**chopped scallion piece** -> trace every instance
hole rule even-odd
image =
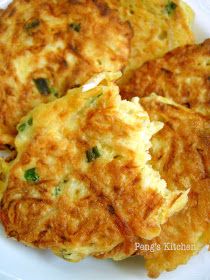
[[[19,132],[23,132],[26,128],[27,125],[25,124],[27,123],[23,123],[18,126],[18,130]]]
[[[98,146],[96,146],[92,148],[93,153],[95,154],[95,158],[97,158],[101,156],[99,151],[97,147]]]
[[[69,27],[75,31],[78,32],[80,32],[81,26],[81,24],[79,23],[72,23],[68,25],[70,26]]]
[[[57,91],[54,87],[50,87],[49,84],[48,80],[44,78],[38,78],[33,80],[36,86],[36,87],[41,94],[47,96],[50,94],[52,94],[56,97],[58,97],[59,96]]]
[[[24,176],[24,177],[27,182],[37,182],[41,179],[40,178],[36,171],[36,168],[33,168],[26,170]]]
[[[27,31],[31,31],[32,29],[37,28],[40,24],[40,20],[38,19],[34,19],[36,20],[33,20],[29,22],[24,25],[24,29]]]
[[[61,188],[62,187],[59,186],[55,187],[54,192],[55,197],[56,196],[59,196],[61,193]]]
[[[62,251],[61,249],[61,254],[62,258],[66,259],[67,260],[71,259],[71,257],[72,253],[67,251],[68,250],[64,249]]]
[[[28,127],[26,126],[32,126],[33,124],[33,119],[31,118],[30,117],[26,123],[23,123],[18,126],[18,131],[21,132],[26,131],[24,130]]]
[[[170,15],[171,15],[177,7],[177,4],[172,1],[169,1],[167,5],[166,4],[165,9],[169,16]]]
[[[86,150],[86,155],[87,161],[88,163],[93,161],[100,157],[101,155],[99,151],[97,146],[96,146],[91,149],[87,151]]]
[[[57,97],[59,96],[57,90],[56,89],[52,87],[51,89],[50,87],[50,91],[52,95],[53,94],[56,98]]]
[[[50,94],[51,92],[50,87],[49,87],[47,79],[43,78],[38,78],[33,80],[38,90],[41,94],[46,96]]]
[[[28,125],[31,126],[33,125],[33,118],[30,118],[28,121]]]

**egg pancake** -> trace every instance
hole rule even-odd
[[[178,265],[187,263],[190,258],[201,250],[205,245],[210,244],[210,163],[209,159],[210,151],[210,123],[205,118],[194,112],[170,101],[165,98],[152,96],[142,99],[142,104],[149,114],[152,121],[162,121],[164,124],[164,128],[152,138],[152,147],[151,151],[152,159],[151,163],[154,169],[158,170],[167,183],[169,190],[181,190],[190,189],[188,204],[183,210],[172,217],[162,227],[161,235],[150,241],[142,240],[141,243],[150,244],[159,244],[161,248],[160,252],[157,249],[154,253],[147,251],[138,252],[146,258],[146,267],[151,277],[156,277],[164,270],[169,271],[175,269]],[[166,250],[170,247],[170,243],[178,245],[183,244],[188,246],[171,250]]]
[[[210,117],[210,39],[208,39],[201,44],[184,46],[168,53],[162,58],[145,63],[142,67],[135,71],[131,79],[122,89],[121,93],[123,97],[128,99],[133,96],[137,96],[141,97],[150,95],[153,91],[159,95],[171,98],[178,103]]]
[[[177,47],[185,45],[194,42],[194,36],[191,29],[191,25],[194,17],[194,13],[188,5],[181,1],[177,0],[169,1],[171,0],[152,0],[148,1],[144,0],[106,0],[110,7],[117,10],[122,20],[130,22],[134,35],[131,42],[131,53],[128,64],[125,70],[121,83],[125,83],[128,78],[132,76],[133,70],[138,68],[145,62],[162,56],[169,51]]]
[[[150,151],[152,156],[151,163],[154,169],[158,170],[167,183],[167,187],[172,191],[177,190],[190,190],[188,203],[183,210],[168,219],[168,220],[161,228],[161,232],[159,236],[151,240],[139,239],[133,247],[133,254],[144,256],[146,260],[146,267],[150,277],[158,277],[161,272],[175,269],[178,265],[185,264],[192,256],[196,254],[206,245],[210,245],[210,166],[209,162],[210,146],[210,123],[205,118],[198,114],[165,98],[153,94],[149,97],[142,98],[141,103],[149,115],[152,121],[160,121],[164,123],[164,128],[152,137],[152,147]],[[121,243],[108,253],[98,255],[98,258],[118,258],[126,255],[124,248]],[[142,246],[140,250],[135,251],[136,248]],[[150,252],[150,248],[155,250]],[[173,249],[174,245],[177,250]],[[170,250],[166,249],[173,248]]]
[[[150,156],[148,151],[151,145],[150,140],[153,134],[160,130],[163,125],[159,122],[150,122],[148,115],[139,104],[138,98],[131,102],[121,100],[118,87],[110,80],[119,78],[119,74],[101,74],[82,87],[70,90],[67,95],[47,104],[41,104],[29,113],[19,124],[19,133],[15,142],[18,154],[10,169],[6,185],[6,189],[1,203],[0,216],[8,236],[16,239],[30,246],[50,249],[56,254],[70,261],[77,261],[89,255],[97,255],[111,250],[119,244],[124,244],[125,251],[129,256],[134,242],[138,236],[150,239],[160,234],[160,225],[166,221],[168,217],[183,208],[187,201],[187,192],[167,190],[165,182],[160,177],[158,172],[153,170],[148,162]]]
[[[0,146],[4,144],[13,144],[14,137],[17,133],[16,126],[22,117],[33,108],[42,102],[46,103],[55,99],[65,93],[67,89],[78,86],[88,80],[94,73],[98,73],[104,71],[117,71],[123,68],[127,63],[130,47],[130,39],[132,35],[132,31],[128,23],[122,22],[116,12],[112,10],[100,0],[85,0],[79,1],[71,0],[56,0],[52,1],[44,0],[14,0],[10,6],[1,14],[0,21],[0,135]]]

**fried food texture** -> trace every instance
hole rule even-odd
[[[77,261],[89,255],[96,256],[109,251],[123,243],[127,257],[132,253],[135,240],[140,237],[150,239],[160,234],[160,226],[173,214],[183,208],[187,201],[187,192],[167,190],[165,182],[160,177],[158,172],[153,170],[149,162],[150,156],[148,151],[151,146],[150,137],[162,128],[161,122],[150,122],[148,115],[139,104],[138,98],[131,101],[121,101],[118,87],[111,81],[119,78],[119,74],[101,73],[82,87],[70,90],[66,96],[47,104],[42,104],[37,107],[21,120],[19,133],[15,142],[18,154],[12,165],[8,176],[7,185],[1,204],[0,216],[7,235],[30,246],[50,249],[56,254],[70,261]],[[115,256],[114,260],[122,257]]]
[[[194,36],[191,27],[192,21],[193,23],[194,14],[190,7],[182,1],[156,0],[144,1],[134,0],[106,0],[110,7],[117,10],[122,20],[129,22],[133,30],[133,37],[131,43],[131,53],[127,67],[121,80],[120,79],[120,84],[124,84],[133,74],[134,70],[140,67],[143,63],[162,56],[169,51],[175,48],[189,44],[194,42]]]
[[[210,245],[210,166],[209,162],[210,146],[210,123],[205,118],[194,112],[164,98],[155,96],[142,98],[142,104],[145,110],[147,110],[152,121],[162,121],[165,127],[157,134],[153,137],[151,153],[152,157],[152,165],[155,170],[158,170],[167,183],[168,188],[172,190],[181,190],[190,189],[188,203],[184,209],[169,219],[162,227],[161,234],[151,241],[141,240],[140,243],[152,245],[157,243],[161,249],[153,252],[138,250],[138,254],[143,255],[146,260],[146,267],[150,277],[157,277],[161,272],[173,270],[179,265],[187,263],[192,256],[196,254],[206,245]]]
[[[6,183],[6,179],[9,171],[9,164],[7,163],[6,162],[3,158],[0,158],[0,201],[2,197],[5,190]]]
[[[135,96],[143,97],[150,95],[153,91],[159,95],[173,99],[176,102],[202,114],[210,118],[210,39],[208,39],[201,44],[184,46],[168,53],[162,58],[145,63],[142,67],[135,71],[130,81],[120,90],[123,97],[129,99]]]
[[[46,103],[55,99],[61,96],[69,89],[80,85],[87,81],[93,74],[105,71],[119,71],[127,64],[130,48],[130,40],[132,35],[132,31],[128,23],[122,22],[117,13],[109,8],[104,2],[89,0],[78,1],[58,0],[60,1],[34,0],[29,1],[21,0],[14,0],[5,11],[1,14],[0,23],[0,137],[0,145],[7,144],[13,144],[15,135],[17,134],[16,127],[21,118],[37,105],[41,103]]]

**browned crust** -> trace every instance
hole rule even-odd
[[[92,92],[80,93],[70,93],[65,97],[70,99],[60,99],[48,105],[34,110],[40,110],[38,115],[33,116],[33,131],[15,163],[10,171],[7,188],[1,203],[0,216],[2,222],[8,236],[13,237],[27,245],[51,249],[59,254],[64,249],[71,245],[78,250],[83,246],[95,246],[92,255],[105,252],[123,242],[125,253],[130,256],[133,252],[133,244],[138,236],[154,236],[158,234],[160,223],[158,215],[159,211],[165,204],[165,197],[148,185],[144,190],[142,186],[141,170],[137,163],[134,150],[125,146],[120,140],[126,141],[134,132],[142,129],[146,117],[149,122],[147,115],[140,116],[136,113],[136,122],[131,124],[123,120],[117,110],[120,101],[110,89],[100,97],[99,103],[96,108],[87,107],[93,93],[94,97],[101,93],[101,87]],[[71,177],[86,186],[87,192],[85,196],[77,200],[72,200],[69,193],[71,186],[64,187],[62,194],[57,197],[52,196],[53,190],[65,180],[69,181]],[[109,150],[114,148],[114,153],[119,153],[122,157],[107,160],[105,156],[88,164],[85,157],[86,151],[95,146],[98,142]],[[32,160],[34,160],[41,179],[38,183],[29,183],[18,173],[26,171]],[[72,131],[68,120],[71,111],[83,110],[84,117],[78,118],[79,126]],[[55,124],[59,124],[59,131],[62,135],[59,140],[51,129]],[[112,143],[106,142],[106,137],[112,137]],[[83,169],[83,164],[87,165],[87,169]],[[48,162],[53,159],[52,163]]]
[[[189,199],[187,206],[179,213],[170,218],[167,223],[162,226],[162,230],[160,236],[150,241],[142,240],[138,241],[143,244],[159,244],[162,250],[153,253],[148,251],[139,251],[138,254],[143,255],[146,260],[146,266],[150,277],[156,277],[164,270],[169,271],[175,269],[178,265],[186,263],[193,255],[198,253],[204,246],[210,242],[210,227],[209,223],[210,213],[210,162],[209,158],[210,150],[210,122],[198,114],[186,109],[173,105],[165,104],[159,101],[148,98],[143,98],[142,101],[145,108],[149,113],[151,119],[158,119],[164,122],[165,126],[157,135],[153,137],[152,162],[153,167],[160,172],[161,176],[165,179],[169,188],[173,189],[175,188],[181,190],[190,188]],[[176,250],[168,251],[163,249],[166,243],[183,244],[187,244],[194,246],[194,250]]]
[[[178,103],[209,116],[210,116],[209,107],[210,109],[210,39],[208,39],[199,45],[186,45],[188,46],[178,48],[168,53],[162,58],[145,63],[143,66],[135,71],[131,79],[126,85],[122,87],[121,92],[123,98],[129,99],[134,96],[138,96],[142,97],[147,96],[154,92],[158,94],[172,99]]]
[[[129,21],[133,30],[134,35],[131,41],[131,52],[127,66],[119,82],[121,85],[126,83],[133,75],[133,71],[141,66],[146,62],[163,56],[167,52],[184,45],[194,43],[195,41],[194,35],[191,28],[191,22],[193,19],[193,11],[191,11],[189,7],[186,10],[181,0],[176,0],[172,1],[176,4],[176,9],[169,16],[165,9],[166,1],[160,1],[154,0],[146,1],[132,0],[134,1],[120,0],[106,0],[110,7],[117,10],[121,18],[125,21]]]
[[[151,119],[164,122],[164,127],[157,135],[153,136],[151,153],[153,168],[159,171],[162,177],[166,180],[168,188],[172,190],[183,190],[190,189],[188,204],[182,211],[170,218],[161,228],[161,232],[159,236],[151,240],[139,239],[135,241],[145,246],[154,246],[154,252],[150,252],[148,249],[135,251],[135,243],[133,243],[133,254],[140,255],[146,259],[146,267],[150,277],[158,277],[161,272],[175,269],[178,265],[187,263],[190,258],[201,250],[205,245],[210,243],[210,227],[209,223],[210,215],[210,163],[209,159],[210,149],[210,124],[206,118],[192,111],[179,106],[162,102],[155,97],[142,98],[142,103],[144,107],[148,112]],[[124,244],[122,243],[106,254],[96,256],[99,258],[109,258],[125,256]],[[174,250],[168,251],[164,250],[165,243],[176,244],[188,244],[194,246],[195,250]],[[156,249],[159,244],[160,250]]]
[[[14,0],[2,14],[0,20],[0,103],[2,104],[0,108],[0,145],[5,144],[13,144],[13,139],[16,134],[16,126],[22,117],[35,106],[42,102],[48,102],[55,98],[52,94],[49,96],[44,96],[39,93],[32,80],[41,77],[48,78],[51,87],[55,88],[59,96],[65,94],[66,90],[83,83],[87,81],[93,74],[104,71],[117,71],[123,69],[127,62],[130,50],[130,40],[132,36],[132,31],[128,23],[125,23],[120,20],[118,14],[101,1],[86,0],[82,1],[76,1],[60,0],[56,5],[53,1],[41,0],[34,0],[30,1],[18,0]],[[25,27],[27,23],[31,23],[34,20],[39,20],[39,25],[35,28],[27,31]],[[79,32],[72,29],[68,25],[75,22],[81,24]],[[46,46],[54,46],[56,43],[61,45],[53,50],[48,50]],[[46,15],[51,17],[53,21],[46,21]],[[25,58],[20,62],[20,57]],[[25,62],[25,67],[20,65]],[[19,64],[16,69],[15,63]]]

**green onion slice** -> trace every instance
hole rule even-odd
[[[80,23],[76,23],[74,22],[70,24],[69,23],[69,27],[75,31],[78,32],[80,32],[81,28],[81,24]]]
[[[168,1],[170,2],[165,6],[165,9],[169,16],[170,15],[171,15],[177,7],[177,4],[172,1]]]
[[[88,164],[89,163],[95,160],[101,156],[101,155],[97,146],[96,146],[91,149],[86,151],[86,156]]]
[[[26,170],[24,176],[25,180],[28,182],[37,182],[41,179],[40,178],[36,170],[36,168],[33,168]]]

